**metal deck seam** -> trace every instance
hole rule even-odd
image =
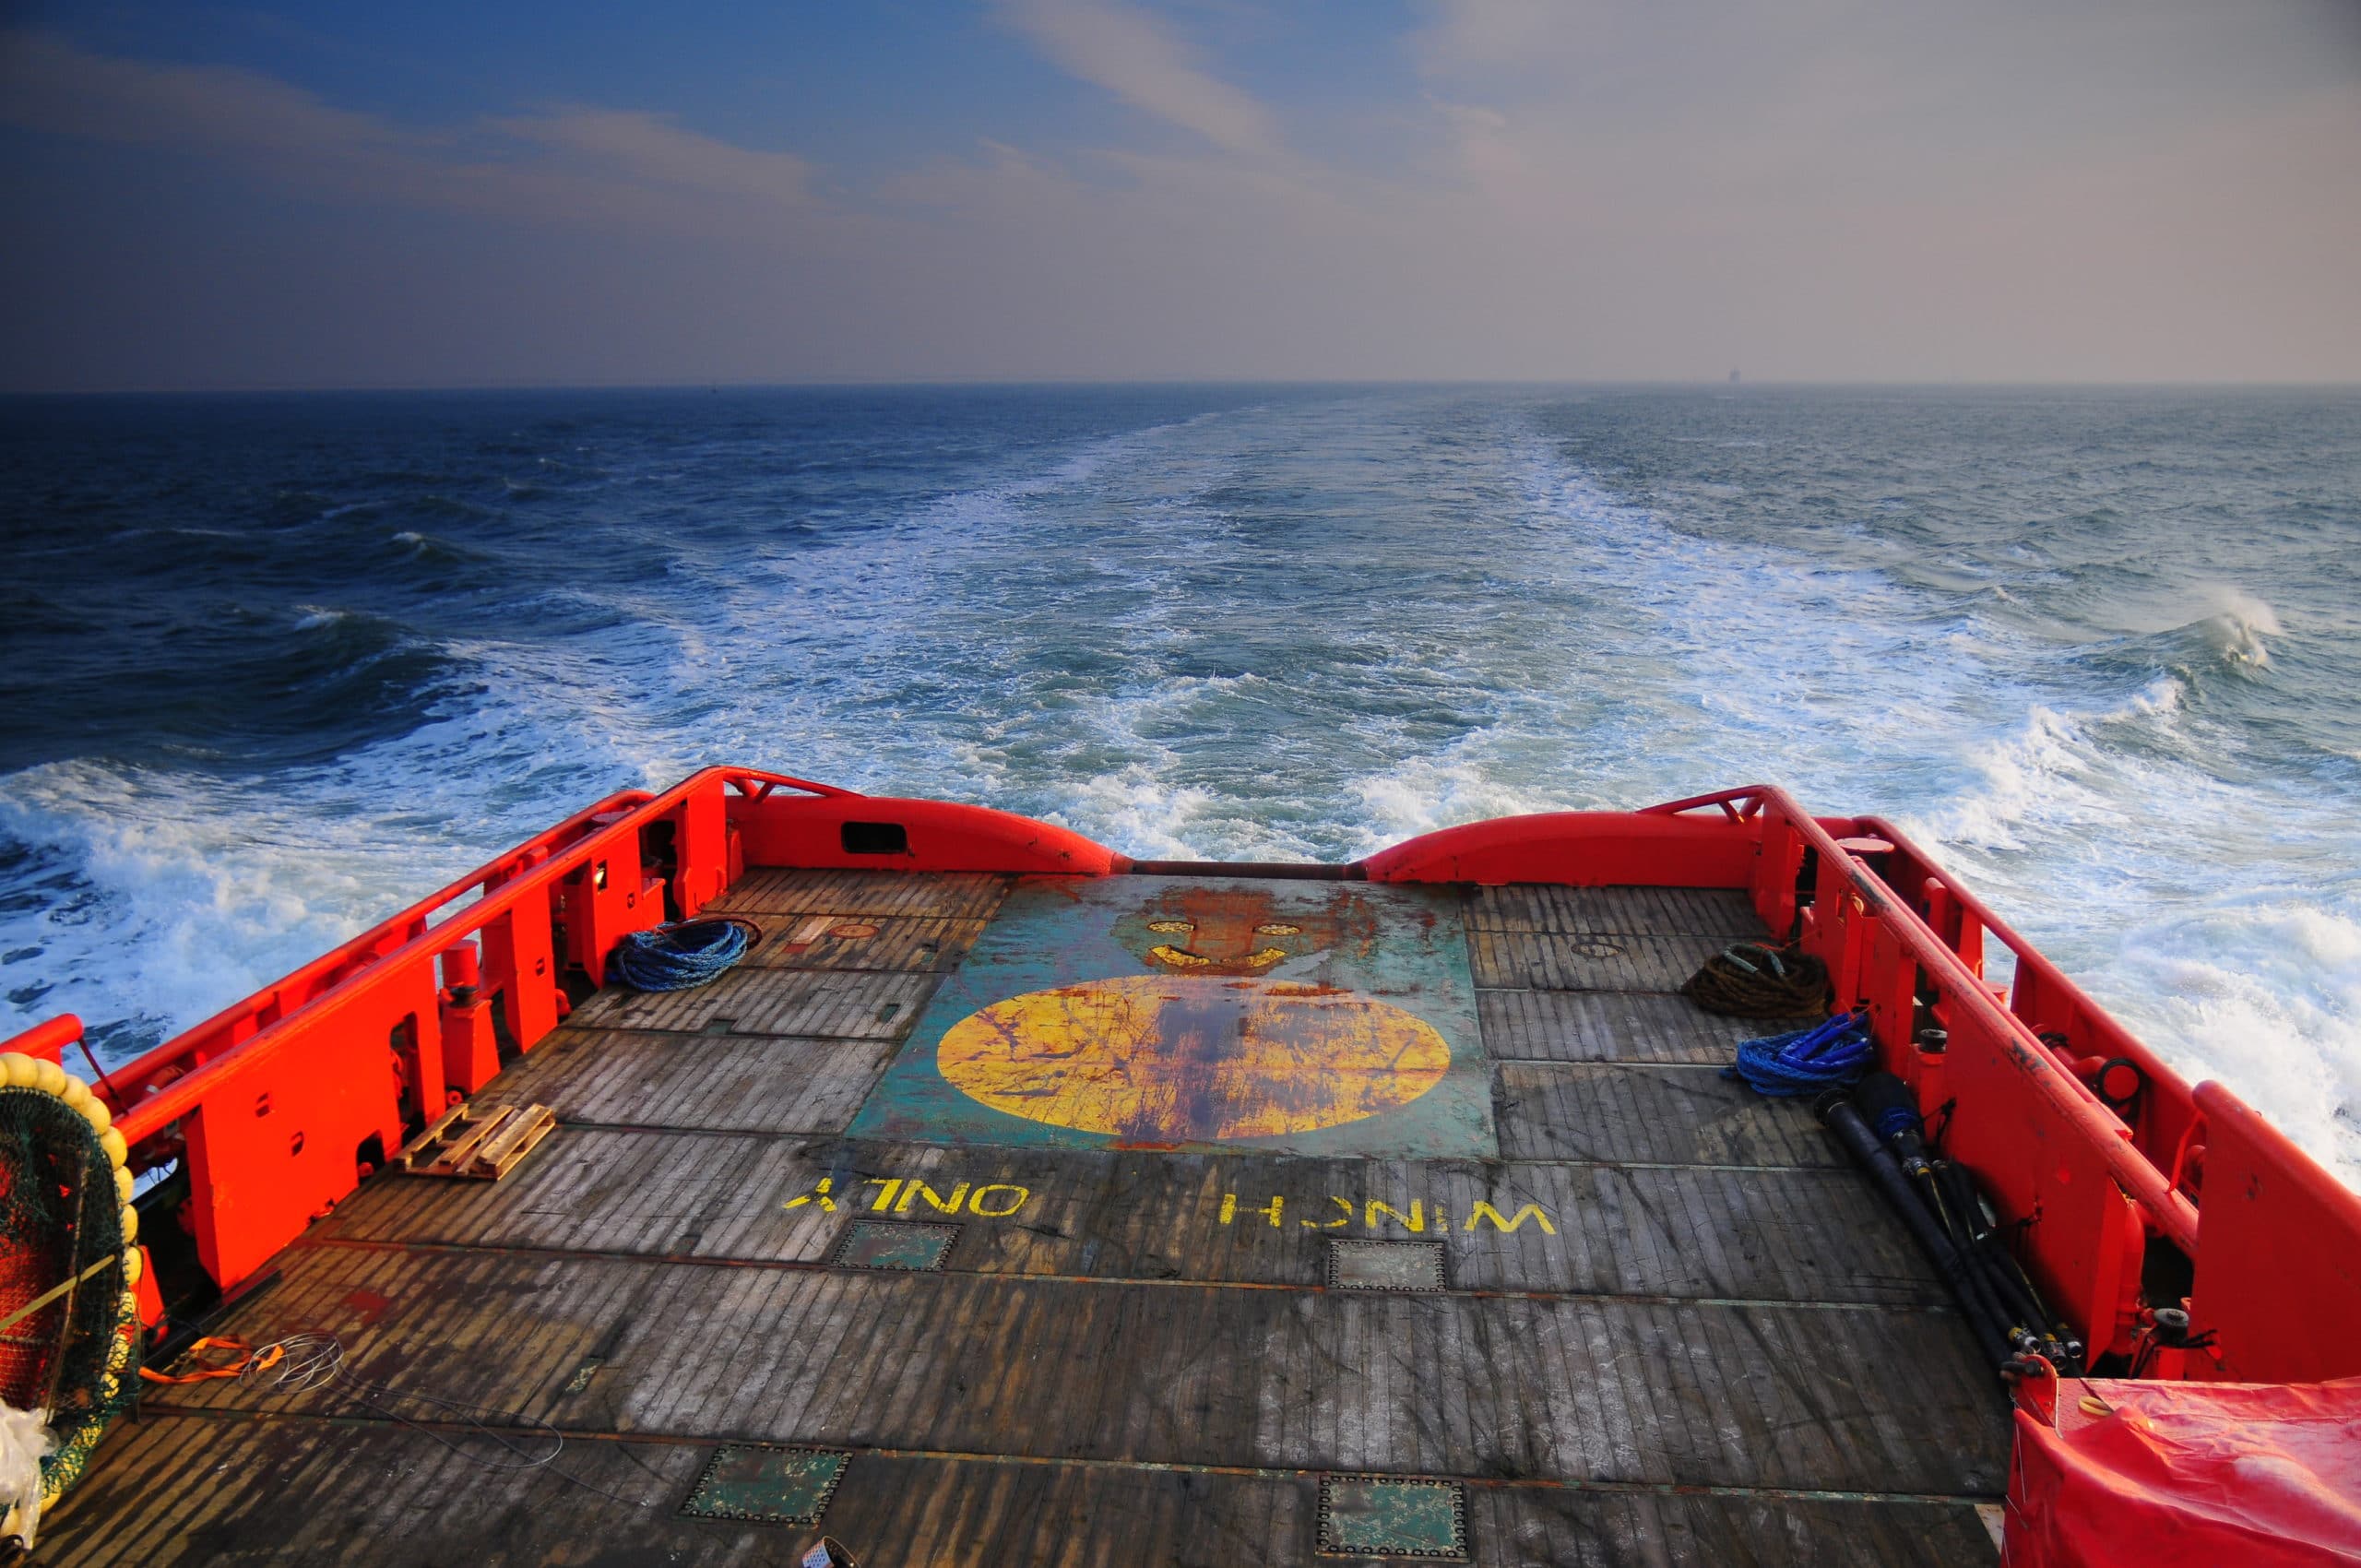
[[[1347,1472],[1327,1467],[1228,1466],[1162,1461],[868,1446],[832,1438],[789,1439],[746,1433],[672,1433],[558,1427],[565,1440],[681,1447],[734,1444],[825,1448],[867,1457],[974,1464],[1211,1475],[1276,1480],[1301,1480],[1345,1474],[1406,1479],[1447,1481],[1488,1490],[1612,1493],[1663,1496],[1701,1495],[1778,1501],[1809,1501],[1877,1504],[1968,1506],[2003,1502],[2003,1493],[1947,1493],[1738,1486],[1724,1483],[1646,1482],[1466,1474],[1432,1470],[1393,1472],[1359,1467]],[[375,1416],[148,1403],[143,1407],[143,1419],[203,1419],[225,1421],[309,1421],[330,1426],[466,1432],[482,1430],[469,1423]]]
[[[831,1258],[789,1259],[652,1253],[463,1241],[305,1236],[290,1244],[290,1248],[333,1248],[364,1252],[500,1255],[535,1258],[815,1273],[844,1272]],[[1558,1291],[1452,1288],[1416,1294],[1475,1299],[1840,1311],[1891,1311],[1951,1314],[1957,1309],[1949,1301],[1931,1296],[1922,1301],[1854,1301],[1764,1298],[1723,1298],[1635,1292]],[[1366,1297],[1370,1291],[1294,1282],[1034,1273],[944,1267],[913,1272],[937,1277],[961,1277],[1029,1284],[1282,1291]]]

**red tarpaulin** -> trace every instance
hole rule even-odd
[[[2361,1562],[2361,1377],[2319,1384],[2262,1384],[2100,1380],[2030,1380],[2021,1391],[2009,1499],[2003,1568],[2096,1568],[2101,1565],[2276,1568]]]

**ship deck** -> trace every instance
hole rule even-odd
[[[259,1344],[300,1332],[335,1336],[346,1373],[306,1390],[234,1379],[154,1389],[43,1528],[42,1557],[64,1563],[789,1563],[825,1530],[868,1568],[926,1564],[1221,1564],[1462,1559],[1483,1564],[1980,1564],[2010,1458],[2006,1406],[1932,1271],[1797,1102],[1761,1100],[1716,1072],[1750,1026],[1698,1012],[1675,989],[1706,955],[1761,928],[1738,893],[1461,887],[1384,896],[1349,884],[1112,877],[1081,897],[1064,878],[754,871],[721,902],[764,928],[751,960],[707,988],[658,996],[606,990],[477,1098],[551,1106],[559,1130],[498,1183],[378,1176],[308,1232],[209,1329]],[[1109,1132],[1102,1078],[1037,1106],[973,1039],[955,1085],[936,1062],[945,1028],[1019,992],[1074,998],[1077,978],[1194,963],[1231,975],[1303,974],[1289,1005],[1347,1007],[1365,1057],[1411,1014],[1449,1048],[1417,1098],[1321,1110],[1355,1064],[1292,1054],[1255,1086],[1210,1085],[1201,1029],[1167,1009],[1120,1068],[1133,1108]]]

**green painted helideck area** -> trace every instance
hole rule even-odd
[[[1042,877],[1019,884],[964,963],[937,993],[850,1129],[854,1137],[985,1145],[1197,1148],[1238,1146],[1316,1155],[1490,1158],[1498,1153],[1458,899],[1434,891],[1352,884],[1145,876],[1095,880]]]

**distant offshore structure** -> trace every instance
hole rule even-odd
[[[1739,369],[1734,368],[1728,374],[1727,381],[1731,385],[1738,385],[1741,381],[1741,374]]]

